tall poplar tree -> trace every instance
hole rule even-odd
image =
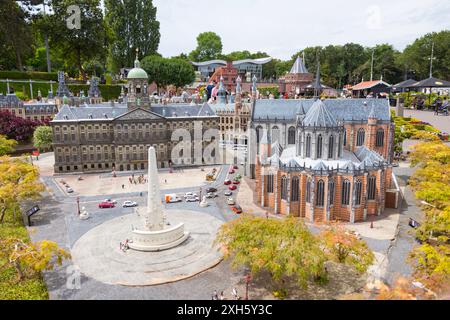
[[[135,59],[135,50],[139,48],[139,55],[142,57],[156,54],[158,49],[160,38],[160,34],[159,30],[160,24],[156,19],[157,8],[153,4],[151,0],[105,0],[105,12],[106,23],[112,31],[115,38],[109,49],[109,59],[111,69],[115,71],[123,67],[132,67]]]

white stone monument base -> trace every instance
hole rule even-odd
[[[132,242],[129,242],[129,247],[134,250],[149,252],[166,250],[174,247],[182,243],[189,238],[189,232],[184,232],[184,224],[180,223],[174,227],[165,229],[157,231],[133,230],[132,238]]]

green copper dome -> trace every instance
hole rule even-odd
[[[129,71],[127,78],[128,79],[148,79],[148,75],[147,75],[146,71],[141,68],[133,68],[133,69]]]
[[[141,68],[140,67],[140,63],[137,57],[134,63],[134,68],[130,70],[128,74],[127,79],[148,79],[148,75],[147,75],[146,71]]]

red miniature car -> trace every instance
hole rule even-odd
[[[235,185],[230,185],[229,188],[229,190],[236,190],[237,188],[237,186]]]
[[[111,202],[102,202],[98,205],[100,209],[101,208],[114,208],[115,206],[115,204]]]
[[[238,166],[236,165],[232,168],[236,170],[238,169]]]
[[[232,183],[231,180],[225,180],[224,183],[224,185],[230,185]]]
[[[233,184],[237,185],[241,183],[240,182],[239,180],[235,180],[234,182],[233,180]]]
[[[241,214],[242,213],[242,209],[239,205],[235,205],[230,209],[233,209],[231,210],[237,214]]]
[[[230,169],[229,172],[229,174],[233,174],[236,172],[232,169]]]

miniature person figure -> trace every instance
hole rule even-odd
[[[238,289],[234,288],[232,289],[232,293],[231,293],[235,300],[238,300],[238,295],[237,290]]]
[[[224,293],[222,290],[219,297],[220,300],[225,300]]]

